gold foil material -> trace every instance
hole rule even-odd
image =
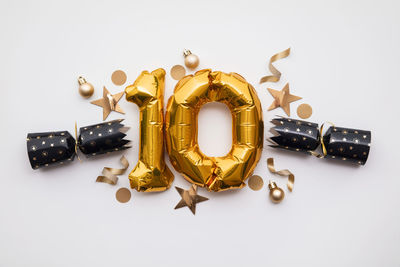
[[[177,187],[175,187],[182,199],[180,201],[175,207],[175,209],[178,209],[186,206],[190,209],[193,214],[194,215],[195,215],[196,209],[196,204],[208,200],[208,198],[201,196],[197,194],[197,186],[193,184],[192,185],[189,190],[185,190],[181,188]]]
[[[269,65],[269,69],[272,74],[272,75],[262,77],[260,80],[260,83],[271,82],[277,82],[279,81],[281,76],[281,72],[273,66],[272,62],[273,63],[278,60],[281,59],[285,58],[290,55],[290,48],[287,49],[274,55],[270,58]]]
[[[294,184],[295,178],[295,176],[290,171],[286,169],[278,171],[275,170],[274,163],[274,159],[272,158],[268,158],[267,160],[267,164],[268,168],[271,173],[277,174],[281,176],[288,176],[288,181],[287,186],[289,190],[290,191],[292,192]]]
[[[130,183],[131,188],[139,191],[146,192],[163,191],[169,188],[174,178],[172,173],[166,164],[164,158],[164,125],[163,106],[165,75],[165,70],[160,68],[150,73],[147,71],[143,71],[133,84],[125,88],[127,101],[133,102],[139,106],[140,114],[140,137],[139,160],[135,167],[129,175]]]
[[[96,182],[108,183],[108,184],[112,185],[116,185],[118,179],[117,175],[121,175],[125,173],[125,172],[129,166],[129,162],[127,160],[124,156],[121,156],[120,161],[123,166],[123,168],[121,169],[108,167],[104,167],[102,173],[103,175],[97,177]]]
[[[172,164],[177,171],[183,174],[184,178],[190,182],[206,188],[210,191],[221,191],[230,189],[243,188],[245,181],[253,171],[261,156],[263,143],[263,125],[261,104],[255,90],[243,77],[235,73],[225,73],[206,69],[197,72],[193,75],[186,76],[177,83],[173,94],[168,102],[166,116],[166,137],[168,153]],[[220,102],[227,105],[232,115],[232,147],[229,153],[223,157],[208,157],[202,153],[198,144],[198,113],[203,104],[214,101]]]

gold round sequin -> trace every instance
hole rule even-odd
[[[113,72],[111,78],[112,82],[116,85],[122,85],[126,82],[127,78],[127,76],[125,72],[121,70],[117,70]]]
[[[176,80],[180,80],[181,79],[185,76],[186,72],[185,68],[181,65],[176,65],[171,68],[170,73],[171,77]]]
[[[258,175],[254,175],[250,177],[248,181],[248,185],[252,190],[256,191],[260,190],[263,186],[264,183],[262,178]]]
[[[116,199],[121,203],[125,203],[129,201],[131,197],[131,193],[129,189],[124,187],[123,187],[119,189],[118,189],[116,193]]]
[[[312,109],[310,105],[306,104],[300,104],[297,109],[297,113],[300,118],[305,119],[309,118],[312,114]]]

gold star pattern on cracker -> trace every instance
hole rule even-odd
[[[124,95],[125,91],[123,91],[119,93],[112,95],[104,86],[103,91],[103,97],[97,100],[92,101],[91,104],[93,104],[99,106],[103,108],[103,121],[107,118],[111,111],[115,111],[121,113],[121,114],[125,114],[121,107],[119,106],[118,102],[122,97]]]
[[[201,196],[197,194],[197,187],[196,185],[192,185],[189,190],[185,190],[181,188],[177,187],[175,187],[182,199],[180,201],[175,207],[175,209],[181,208],[187,206],[192,212],[195,216],[196,206],[196,204],[204,201],[208,200],[208,198]]]
[[[290,103],[299,100],[303,98],[290,94],[289,89],[289,83],[287,83],[283,88],[281,91],[276,90],[269,88],[267,89],[274,98],[273,102],[268,109],[268,111],[272,110],[276,108],[281,107],[289,117],[290,115]]]

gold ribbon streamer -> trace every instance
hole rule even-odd
[[[129,166],[129,162],[127,160],[124,156],[121,156],[120,161],[124,168],[121,169],[108,167],[104,167],[102,173],[103,175],[97,177],[96,182],[100,182],[105,183],[112,185],[114,185],[117,183],[118,179],[117,175],[121,175],[125,173],[125,172]]]
[[[312,155],[318,158],[323,158],[327,155],[327,151],[323,140],[323,130],[325,123],[327,123],[335,127],[335,126],[332,122],[325,122],[321,125],[320,130],[320,141],[323,154],[322,155],[314,151],[309,151],[311,155]]]
[[[275,170],[274,163],[274,159],[272,158],[268,158],[267,160],[267,164],[269,171],[275,174],[277,174],[281,176],[288,176],[288,181],[287,186],[290,192],[292,192],[294,184],[295,178],[294,174],[290,172],[290,171],[286,169],[278,171]]]
[[[77,122],[75,122],[75,153],[79,161],[82,162],[78,154],[78,141],[77,126]]]
[[[277,82],[279,81],[281,76],[281,72],[277,69],[271,64],[280,59],[286,58],[290,53],[290,48],[287,49],[274,55],[270,58],[269,65],[269,69],[272,74],[272,75],[262,77],[260,80],[260,85],[261,83],[270,82]]]

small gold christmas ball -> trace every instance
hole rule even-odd
[[[190,69],[195,69],[199,64],[199,59],[197,55],[191,54],[185,57],[185,66],[189,68]]]
[[[277,187],[276,183],[272,181],[272,182],[269,183],[269,190],[270,188],[269,196],[272,202],[275,203],[279,203],[283,200],[285,195],[283,190],[281,188]]]
[[[83,97],[88,98],[93,95],[94,91],[94,89],[93,85],[89,83],[86,83],[79,86],[79,92]]]
[[[185,61],[185,66],[190,69],[195,69],[199,64],[199,57],[196,55],[191,53],[191,51],[185,49],[184,52],[184,56],[185,58],[184,63]]]
[[[78,81],[79,83],[79,92],[82,97],[88,98],[92,96],[94,92],[94,88],[93,85],[87,82],[86,81],[83,77],[79,77]]]

